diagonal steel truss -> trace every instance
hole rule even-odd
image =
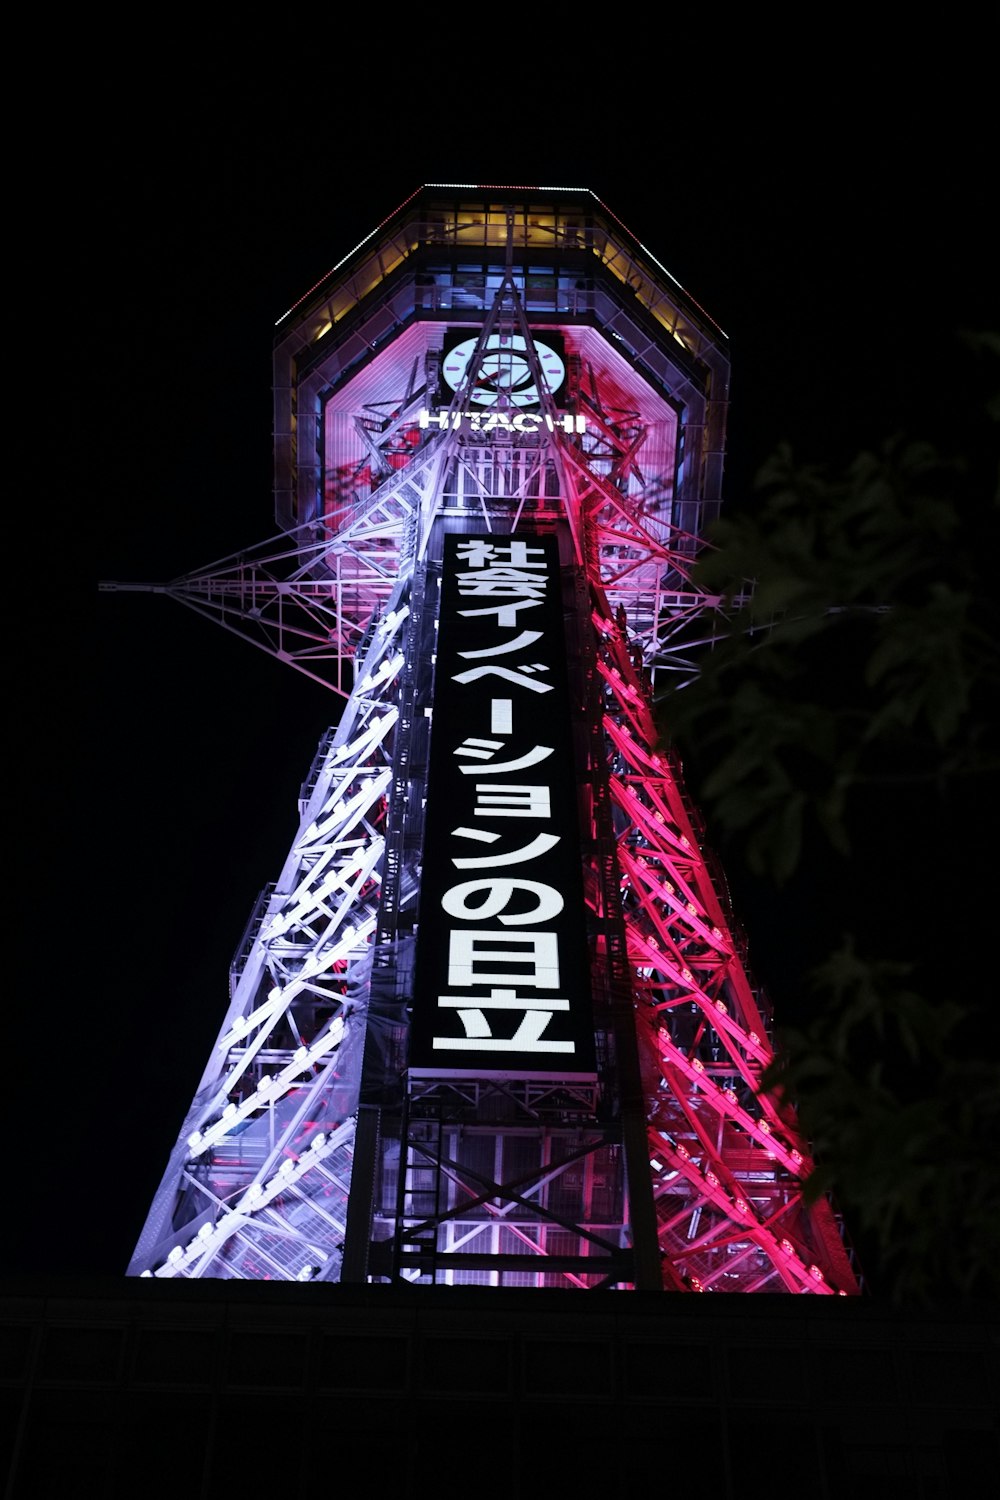
[[[597,388],[577,392],[589,415],[585,432],[564,430],[542,379],[531,331],[508,267],[445,423],[427,426],[400,460],[399,424],[412,433],[424,395],[411,379],[386,430],[367,439],[385,477],[373,488],[338,495],[336,512],[166,585],[114,585],[162,591],[345,697],[340,723],[321,742],[300,806],[300,826],[279,879],[254,912],[231,977],[231,1003],[133,1258],[129,1274],[197,1278],[358,1279],[350,1245],[368,1237],[373,1203],[382,1211],[365,1274],[416,1280],[488,1279],[536,1285],[662,1285],[673,1290],[855,1292],[859,1289],[829,1204],[806,1205],[801,1187],[812,1165],[793,1118],[758,1087],[772,1053],[768,1006],[753,984],[676,761],[661,750],[650,707],[654,682],[681,688],[697,670],[699,650],[726,626],[726,603],[699,590],[692,571],[701,543],[674,526],[658,481],[644,475],[641,415],[602,410]],[[641,1115],[630,1127],[602,1084],[570,1090],[540,1081],[426,1081],[411,1091],[399,1142],[378,1142],[363,1104],[374,1049],[381,1078],[404,1075],[406,1051],[405,993],[414,941],[399,916],[416,901],[422,821],[412,804],[413,685],[422,671],[416,626],[432,528],[448,520],[511,533],[553,524],[569,528],[589,616],[594,814],[587,890],[612,1001],[628,1013],[637,1048]],[[489,336],[499,328],[524,338],[546,419],[533,434],[467,432],[458,420]],[[531,1160],[513,1142],[533,1138]]]

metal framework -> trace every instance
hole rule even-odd
[[[811,1163],[794,1118],[758,1087],[772,1053],[770,1009],[755,985],[677,761],[659,742],[652,696],[681,688],[697,670],[699,652],[725,625],[724,601],[703,594],[691,579],[703,526],[719,509],[728,363],[723,334],[595,198],[581,191],[423,189],[281,322],[276,348],[277,539],[158,588],[334,690],[344,709],[320,745],[300,803],[300,825],[278,882],[260,899],[231,974],[230,1005],[129,1268],[130,1275],[851,1294],[860,1289],[831,1206],[802,1199]],[[591,1071],[411,1069],[409,1051],[417,951],[430,929],[419,904],[424,841],[441,832],[426,804],[442,539],[452,532],[500,538],[557,537],[574,709],[573,734],[597,1067]]]

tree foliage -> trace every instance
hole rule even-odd
[[[1000,754],[1000,670],[994,589],[1000,514],[996,435],[1000,404],[991,388],[965,411],[965,425],[934,440],[894,437],[835,474],[797,463],[789,447],[779,448],[758,473],[753,506],[718,523],[697,572],[700,585],[735,602],[751,582],[750,603],[732,612],[729,634],[707,655],[699,681],[661,705],[662,728],[684,757],[713,836],[771,890],[777,908],[807,878],[829,908],[849,888],[855,899],[840,932],[806,974],[792,975],[801,994],[766,1086],[779,1086],[794,1102],[819,1164],[807,1191],[832,1191],[875,1270],[876,1289],[901,1301],[994,1295],[1000,1290],[1000,1034],[992,937]],[[1000,338],[980,336],[968,341],[981,375],[1000,352]],[[880,877],[900,848],[911,852],[889,881]]]

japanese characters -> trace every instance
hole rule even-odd
[[[553,537],[445,536],[411,1058],[414,1071],[591,1073],[595,1064],[583,920],[579,836],[557,545]]]

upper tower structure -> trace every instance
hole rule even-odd
[[[655,258],[588,189],[433,185],[414,194],[279,320],[274,362],[276,519],[286,530],[329,510],[346,479],[336,443],[345,415],[349,427],[359,405],[372,411],[373,423],[403,420],[391,403],[395,393],[409,406],[420,399],[438,402],[456,389],[457,368],[441,369],[448,330],[465,329],[474,336],[490,309],[508,265],[533,329],[558,331],[567,357],[558,389],[568,410],[598,414],[602,393],[626,410],[659,397],[657,460],[668,460],[672,484],[661,500],[675,526],[696,535],[720,505],[729,379],[728,342],[723,332]],[[355,438],[359,473],[368,481],[382,477],[383,459],[367,474],[365,446]],[[410,449],[402,426],[391,450],[400,466]],[[405,354],[412,383],[398,393],[397,363]]]

